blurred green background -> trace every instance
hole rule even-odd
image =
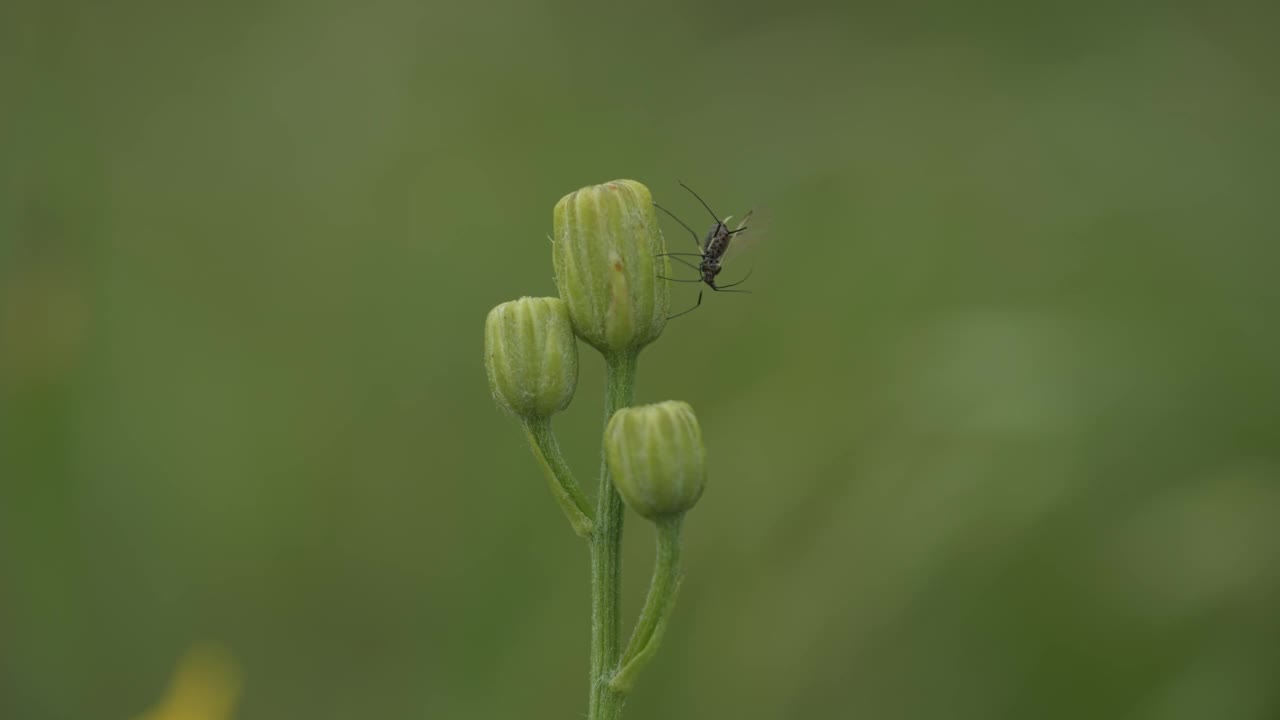
[[[0,719],[130,719],[158,703],[181,656],[203,642],[223,645],[244,673],[237,718],[574,718],[586,713],[587,554],[554,505],[516,427],[490,400],[481,363],[482,322],[490,306],[521,295],[554,295],[548,236],[554,202],[579,186],[630,176],[700,229],[708,220],[675,181],[688,181],[724,215],[766,205],[774,217],[747,295],[711,295],[642,355],[639,400],[686,399],[699,411],[713,463],[710,489],[687,523],[688,579],[662,652],[633,695],[627,718],[1280,718],[1280,250],[1276,13],[1268,3],[870,4],[492,2],[15,3],[0,9]],[[585,348],[579,394],[556,428],[581,478],[595,471],[602,396],[600,358]],[[635,617],[648,575],[652,531],[632,515],[627,540],[626,617]],[[694,302],[688,285],[675,287],[674,307]],[[673,247],[686,236],[664,220]]]

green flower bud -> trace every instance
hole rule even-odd
[[[558,298],[524,298],[496,306],[488,315],[485,328],[485,364],[492,393],[497,401],[516,415],[526,419],[545,418],[567,407],[572,399],[576,386],[578,370],[577,346],[565,304]]]
[[[553,260],[559,294],[568,306],[576,334],[604,353],[640,348],[656,339],[664,329],[669,307],[669,286],[657,276],[669,275],[665,244],[647,186],[633,180],[620,180],[581,189],[562,198],[554,209]]]
[[[694,506],[703,493],[706,479],[705,450],[699,425],[691,407],[685,402],[668,401],[657,404],[619,409],[607,425],[605,436],[606,459],[616,488],[628,505],[639,514],[651,520],[682,514]]]

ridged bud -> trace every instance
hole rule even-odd
[[[577,346],[566,306],[559,298],[524,298],[497,305],[488,315],[485,328],[485,364],[492,393],[496,400],[515,414],[528,419],[545,418],[566,408],[574,395],[578,372]]]
[[[563,197],[554,208],[553,260],[559,294],[568,306],[576,334],[604,353],[641,348],[656,339],[664,329],[669,308],[669,287],[658,275],[669,275],[665,244],[648,188],[634,180],[620,180],[584,188]]]
[[[629,507],[644,517],[653,520],[681,514],[693,507],[702,495],[706,480],[706,458],[700,427],[691,407],[685,402],[668,401],[656,404],[619,409],[607,425],[604,442],[607,462],[615,486]]]

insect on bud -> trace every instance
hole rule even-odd
[[[488,315],[485,328],[485,364],[492,393],[497,401],[516,415],[526,419],[545,418],[566,408],[572,399],[576,386],[578,371],[577,347],[566,306],[559,298],[523,298],[498,305]]]
[[[665,244],[655,213],[650,190],[634,180],[620,180],[584,188],[563,197],[554,208],[553,260],[559,294],[567,305],[577,335],[604,353],[641,348],[659,337],[665,325],[669,306],[669,287],[657,275],[668,275]]]
[[[693,507],[702,495],[706,482],[705,450],[699,425],[691,407],[685,402],[668,401],[657,404],[619,409],[607,425],[604,442],[607,462],[615,486],[629,507],[650,520],[681,514]]]

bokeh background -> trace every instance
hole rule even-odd
[[[1082,2],[1071,3],[431,2],[17,2],[0,9],[0,717],[15,720],[133,718],[162,706],[178,667],[213,668],[190,718],[574,718],[586,713],[587,553],[554,506],[514,424],[489,399],[481,363],[482,320],[491,305],[522,295],[554,295],[548,234],[555,201],[580,186],[631,176],[699,228],[708,220],[675,181],[690,182],[724,215],[763,205],[772,211],[771,235],[757,247],[753,295],[711,295],[643,354],[638,400],[686,399],[699,411],[714,466],[710,489],[687,523],[688,580],[663,649],[629,703],[628,718],[1280,718],[1280,379],[1276,13],[1270,3]],[[585,347],[579,394],[556,428],[582,479],[594,475],[602,399],[600,359]],[[632,515],[627,540],[626,617],[637,612],[649,569],[652,531]],[[693,285],[676,287],[674,306],[694,301]]]

